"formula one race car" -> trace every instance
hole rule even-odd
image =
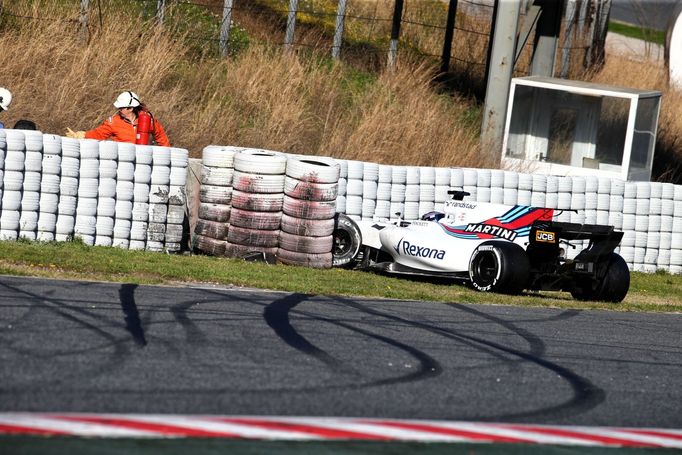
[[[569,291],[576,299],[621,302],[629,290],[630,275],[627,264],[614,250],[622,239],[623,233],[614,230],[613,226],[578,224],[553,221],[555,209],[463,201],[469,193],[462,191],[448,191],[453,200],[445,202],[445,212],[429,212],[417,221],[388,221],[354,220],[343,214],[338,214],[334,234],[333,265],[394,274],[448,278],[468,281],[478,291],[517,294],[524,290]],[[584,239],[590,242],[570,260],[567,256],[567,248],[577,248],[576,242],[582,247]]]

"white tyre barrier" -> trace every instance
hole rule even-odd
[[[477,190],[477,201],[480,202],[490,202],[491,198],[491,188],[485,187],[478,187]],[[442,202],[447,199],[444,199],[440,201]],[[436,197],[437,202],[438,201],[438,197]]]
[[[226,146],[221,146],[209,145],[202,150],[202,163],[206,166],[217,168],[234,168],[234,155],[238,152],[244,150],[243,148]]]
[[[391,182],[394,184],[405,184],[407,177],[407,167],[403,166],[393,166],[391,170],[392,171],[391,176]]]
[[[418,185],[420,180],[419,174],[420,170],[420,168],[411,166],[406,168],[406,173],[405,184],[408,185]]]
[[[46,213],[57,213],[59,201],[59,195],[52,193],[39,193],[39,211]]]
[[[244,245],[252,247],[266,247],[273,248],[277,247],[279,238],[279,230],[262,230],[242,228],[233,226],[230,227],[227,233],[227,241],[233,244]]]
[[[463,186],[471,186],[476,187],[478,180],[478,169],[466,168],[461,171],[463,171]]]
[[[149,204],[167,204],[169,200],[169,195],[170,189],[169,185],[151,185],[150,189],[149,198]]]
[[[284,193],[289,196],[299,199],[315,201],[333,201],[336,199],[338,192],[338,183],[318,183],[310,181],[306,181],[298,180],[292,177],[286,176],[284,183]]]
[[[406,220],[415,220],[419,219],[420,214],[419,213],[419,202],[404,202],[404,209],[403,218]]]
[[[265,174],[247,173],[239,171],[238,172],[235,167],[233,178],[233,188],[241,191],[253,193],[282,193],[284,189],[285,174],[277,175]]]
[[[435,185],[420,185],[419,190],[419,202],[431,202],[435,201]]]
[[[390,201],[391,199],[391,195],[392,185],[389,183],[380,182],[379,184],[378,182],[376,193],[377,191],[377,200]]]
[[[519,189],[518,191],[518,195],[517,204],[522,205],[528,206],[531,205],[532,193],[530,190],[525,190]]]
[[[357,179],[350,179],[347,181],[346,194],[348,196],[362,196],[363,192],[363,187],[364,183],[363,180]]]
[[[340,213],[346,213],[346,197],[344,196],[337,196],[336,203],[336,211]]]
[[[279,248],[294,252],[317,254],[330,253],[332,249],[333,239],[331,235],[315,237],[309,236],[302,236],[280,231],[279,244]]]
[[[134,175],[133,179],[135,183],[150,184],[151,182],[152,166],[145,164],[137,164],[135,167]]]
[[[388,219],[391,217],[390,208],[390,201],[386,200],[377,200],[376,204],[374,216],[376,218],[384,219]]]
[[[112,198],[116,196],[116,190],[117,186],[116,184],[116,180],[112,178],[100,178],[99,181],[97,193],[98,197],[103,198]]]
[[[8,190],[4,190],[2,197],[2,209],[10,211],[17,211],[21,209],[22,194],[21,191]]]
[[[117,142],[109,141],[100,141],[99,144],[99,158],[102,160],[118,160],[118,146]]]
[[[42,168],[43,154],[41,152],[37,152],[27,151],[25,155],[25,159],[24,170],[26,171],[41,172]]]
[[[171,167],[170,169],[169,184],[175,186],[185,186],[187,181],[187,169],[182,167]]]
[[[22,186],[23,191],[40,191],[41,179],[41,174],[38,172],[24,172],[24,178]]]
[[[7,231],[19,231],[20,214],[20,210],[15,210],[4,208],[0,212],[0,229]],[[16,235],[14,238],[16,239]]]
[[[232,187],[222,186],[216,186],[202,185],[200,189],[200,201],[204,203],[221,204],[230,204],[232,197],[233,190]]]
[[[116,183],[115,194],[117,200],[124,201],[132,201],[134,197],[134,189],[135,187],[133,181],[118,180]]]
[[[518,174],[518,189],[521,191],[532,191],[533,187],[533,176],[530,174],[520,173],[522,174]]]
[[[102,197],[97,200],[96,211],[97,216],[102,217],[114,217],[115,213],[116,205],[116,199],[112,197]]]
[[[25,152],[21,151],[11,150],[7,150],[5,153],[4,167],[5,171],[14,171],[23,172],[25,169]]]
[[[653,198],[653,197],[649,199],[649,213],[652,214],[656,215],[660,215],[662,211],[662,202],[660,198]]]
[[[364,162],[363,165],[362,179],[366,181],[371,181],[378,182],[379,164],[370,162]]]
[[[185,219],[185,207],[182,205],[168,204],[167,224],[177,224],[181,225]]]
[[[230,226],[235,226],[243,228],[266,230],[271,230],[280,229],[280,224],[282,216],[282,212],[266,212],[250,211],[241,209],[233,208],[230,215]]]
[[[296,199],[285,195],[283,202],[283,212],[289,215],[297,218],[314,219],[329,219],[334,217],[336,212],[336,206],[334,201],[308,201]]]
[[[309,157],[289,157],[286,162],[286,175],[300,181],[323,184],[324,183],[332,184],[338,182],[340,175],[340,167],[336,161],[330,158],[316,157]]]
[[[505,173],[503,170],[495,169],[490,171],[490,177],[489,186],[492,188],[503,188],[504,186]],[[482,186],[486,186],[484,181]]]
[[[420,197],[420,186],[416,184],[408,184],[405,186],[404,197],[403,201],[408,202],[418,202]],[[394,200],[398,201],[401,199],[396,199]]]
[[[273,247],[253,246],[230,243],[231,242],[225,242],[224,255],[228,257],[238,258],[245,257],[252,254],[268,254],[273,256],[277,254],[277,247]]]
[[[363,166],[365,164],[361,161],[353,160],[347,160],[347,177],[350,181],[350,179],[356,179],[363,180]]]
[[[179,224],[167,224],[166,226],[165,241],[168,243],[178,243],[182,242],[184,233],[183,226]]]
[[[38,224],[38,219],[39,215],[37,211],[25,211],[20,213],[19,231],[36,231]]]
[[[118,162],[118,165],[116,169],[116,176],[117,181],[126,181],[133,182],[135,174],[135,168],[134,163],[128,162]]]
[[[502,204],[504,201],[504,189],[501,187],[491,187],[490,198],[490,202],[493,203],[498,204]]]
[[[362,202],[363,204],[362,196],[350,195],[346,197],[346,210],[345,212],[347,215],[360,216],[362,212]]]
[[[531,206],[536,207],[545,207],[546,201],[546,196],[544,192],[533,192],[531,196]]]
[[[386,165],[380,164],[378,172],[378,183],[386,183],[390,184],[392,181],[393,169],[393,165]]]
[[[363,188],[362,193],[363,199],[371,199],[376,200],[377,196],[377,191],[378,185],[376,181],[364,180],[363,183]]]
[[[391,202],[404,202],[406,197],[406,186],[402,184],[392,184],[391,189],[391,193],[390,198]]]
[[[362,203],[362,207],[361,214],[362,219],[373,219],[376,207],[376,201],[372,199],[363,199]]]
[[[25,141],[25,136],[23,132],[18,130],[14,130],[8,129],[4,130],[5,136],[5,142],[7,150],[13,150],[24,151],[26,146]]]
[[[422,186],[427,185],[431,186],[435,185],[435,168],[431,167],[419,167],[419,184]]]
[[[170,185],[170,167],[161,167],[156,165],[152,167],[150,179],[150,183],[153,185]]]
[[[79,198],[97,198],[98,194],[99,180],[91,178],[83,178],[79,180],[79,184],[77,193]]]
[[[133,189],[133,202],[148,202],[150,194],[151,188],[150,184],[144,184],[135,182]]]
[[[285,172],[287,158],[283,155],[256,149],[246,149],[239,152],[234,155],[234,170],[243,173],[250,174],[283,175]]]
[[[96,237],[113,237],[113,230],[115,222],[115,219],[111,217],[97,217],[95,226],[96,230]]]
[[[37,212],[39,208],[40,202],[40,193],[36,191],[23,191],[21,198],[21,208],[22,212],[26,212],[33,211]]]
[[[131,249],[133,246],[137,246],[137,244],[133,244],[133,240],[142,242],[146,244],[148,223],[144,221],[138,221],[133,219],[131,223],[130,240],[131,238]],[[143,244],[141,248],[135,248],[138,249],[144,249],[145,245]]]
[[[44,194],[58,194],[60,191],[60,179],[59,175],[47,174],[42,174],[40,185],[40,191]]]
[[[61,177],[67,177],[78,178],[80,174],[80,160],[77,158],[64,156],[62,158],[60,167],[61,171]]]
[[[117,143],[117,149],[118,159],[119,163],[123,162],[127,162],[131,163],[136,161],[136,145],[131,143]]]
[[[54,231],[38,231],[37,233],[36,240],[43,242],[51,242],[55,240],[55,235]]]
[[[435,210],[435,203],[431,201],[420,201],[418,207],[418,212],[419,216],[423,215],[424,214]]]
[[[162,146],[151,146],[152,152],[152,163],[154,167],[163,167],[165,168],[170,166],[170,148]]]
[[[133,202],[132,215],[132,221],[143,222],[147,222],[149,218],[149,204],[145,202]]]
[[[165,204],[159,204],[149,203],[149,223],[165,224],[167,220],[167,214],[168,206]]]
[[[228,186],[232,185],[234,170],[233,168],[210,167],[203,165],[201,169],[200,181],[202,185],[224,186]]]
[[[135,158],[136,166],[145,165],[151,166],[153,162],[153,151],[151,146],[145,145],[136,145],[135,149]]]
[[[513,188],[506,188],[504,191],[504,196],[503,203],[509,205],[516,205],[518,202],[518,190]],[[570,206],[570,201],[569,204]]]

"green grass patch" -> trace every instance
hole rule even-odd
[[[661,45],[665,44],[666,35],[664,31],[660,31],[631,25],[618,22],[610,21],[608,25],[608,31],[610,32],[619,34],[627,37],[634,38]]]
[[[358,296],[380,298],[468,303],[476,303],[586,309],[602,309],[628,311],[682,312],[682,277],[661,273],[650,275],[633,273],[631,291],[622,304],[608,304],[596,302],[578,302],[565,293],[547,292],[513,296],[478,293],[461,284],[404,279],[364,272],[339,269],[321,270],[197,255],[166,254],[101,247],[91,247],[78,242],[64,242],[46,243],[21,241],[17,242],[0,242],[0,274],[55,278],[152,284],[180,285],[197,283],[256,288],[320,295]]]

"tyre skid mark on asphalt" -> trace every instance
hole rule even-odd
[[[39,436],[59,435],[64,436],[106,438],[211,438],[298,441],[312,440],[399,441],[422,442],[543,444],[576,446],[663,448],[682,448],[682,430],[671,429],[567,426],[422,420],[320,417],[238,416],[204,415],[104,414],[72,413],[0,413],[0,435],[17,434]]]

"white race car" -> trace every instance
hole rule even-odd
[[[429,212],[417,221],[386,221],[354,220],[343,214],[338,214],[334,234],[333,265],[396,274],[453,278],[469,281],[476,290],[517,294],[525,289],[536,290],[569,291],[576,299],[621,302],[628,292],[630,279],[629,269],[623,258],[614,252],[624,234],[610,226],[567,223],[553,221],[555,209],[463,201],[469,193],[461,191],[449,191],[453,199],[445,202],[445,212]],[[567,259],[566,248],[577,248],[572,243],[589,239],[589,244],[572,259]]]

